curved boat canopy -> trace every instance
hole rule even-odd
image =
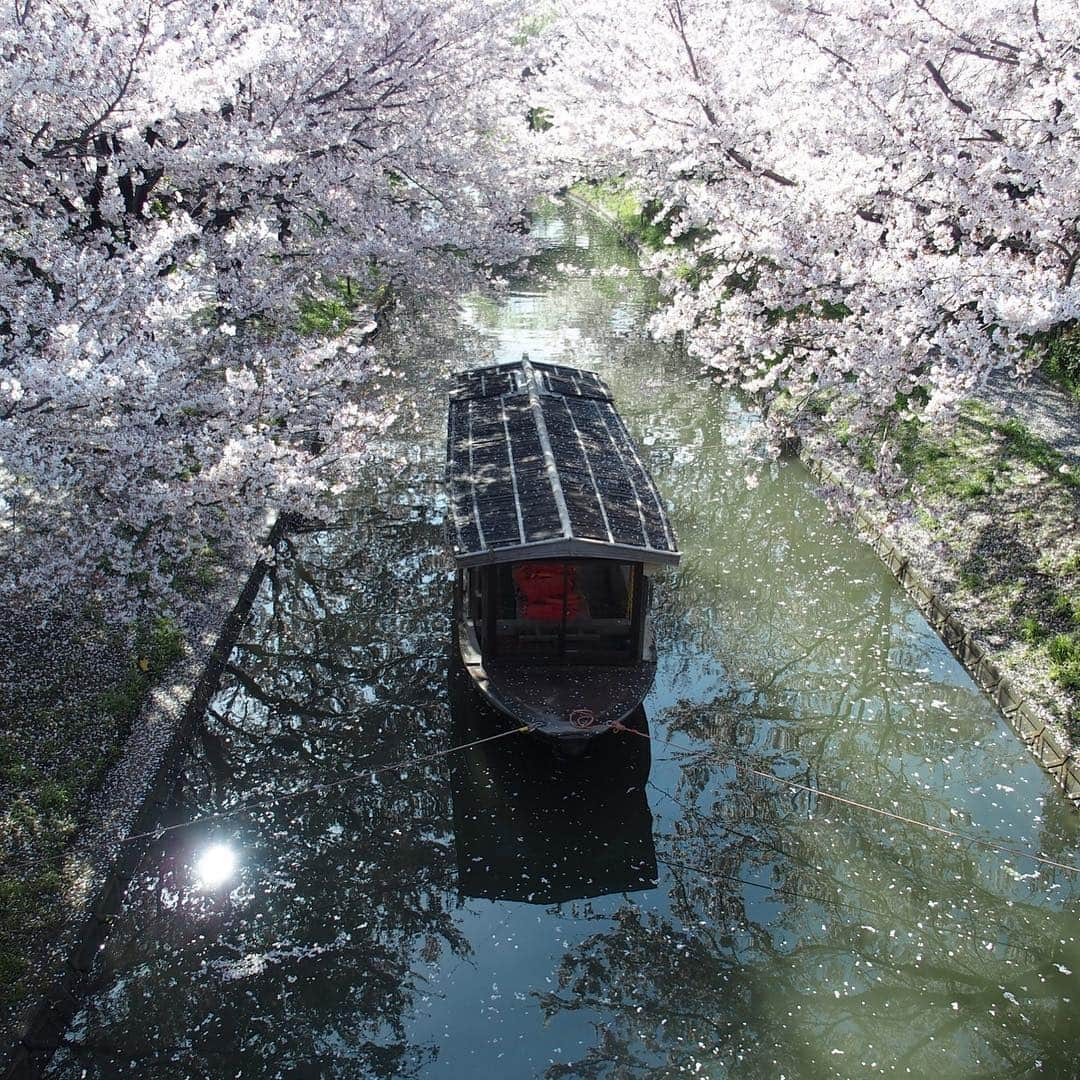
[[[453,376],[448,423],[447,473],[455,559],[459,568],[534,559],[609,558],[652,564],[677,565],[681,556],[661,498],[613,404],[611,391],[596,373],[553,364],[531,363],[526,356],[522,361],[470,370]]]

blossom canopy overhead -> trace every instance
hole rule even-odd
[[[365,401],[364,301],[401,282],[453,296],[473,268],[507,263],[522,253],[521,212],[533,196],[514,143],[521,113],[518,51],[510,36],[522,17],[517,0],[358,2],[237,0],[213,5],[190,0],[17,2],[0,15],[0,517],[3,545],[13,554],[0,575],[0,594],[43,597],[73,582],[169,595],[177,569],[239,543],[243,559],[265,535],[265,508],[308,509],[363,448],[380,408]],[[304,326],[303,304],[337,315]]]
[[[550,34],[543,78],[533,89],[549,114],[548,151],[570,175],[621,174],[648,201],[669,232],[669,246],[653,258],[672,300],[656,321],[659,332],[685,331],[690,349],[725,383],[802,404],[813,395],[830,398],[854,429],[877,426],[884,414],[930,418],[946,413],[996,367],[1020,363],[1031,336],[1080,317],[1080,131],[1079,23],[1074,3],[940,0],[758,0],[741,4],[699,0],[583,0],[568,6]]]

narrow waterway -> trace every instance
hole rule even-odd
[[[168,822],[248,808],[168,833],[149,850],[101,956],[99,978],[51,1065],[50,1076],[238,1077],[627,1078],[631,1077],[1080,1076],[1078,875],[954,836],[931,833],[765,779],[761,772],[1065,863],[1080,863],[1078,821],[871,552],[830,516],[798,462],[760,460],[747,445],[752,419],[672,347],[648,342],[645,327],[656,293],[608,230],[564,208],[537,221],[550,249],[502,300],[469,298],[462,314],[404,310],[384,335],[386,391],[405,393],[390,452],[346,495],[335,525],[286,539],[201,728]],[[611,734],[570,771],[558,770],[540,747],[520,735],[355,780],[364,767],[422,757],[499,730],[499,719],[481,708],[451,667],[450,582],[441,496],[446,371],[522,354],[598,369],[608,381],[670,507],[685,559],[655,590],[660,673],[643,709],[652,741]]]

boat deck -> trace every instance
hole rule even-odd
[[[636,708],[650,688],[655,675],[655,664],[646,662],[630,666],[605,665],[601,666],[504,663],[490,662],[485,665],[486,684],[482,688],[497,706],[543,734],[560,738],[572,738],[594,734],[623,719]]]

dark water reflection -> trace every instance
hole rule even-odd
[[[547,747],[531,739],[494,740],[473,752],[457,754],[449,762],[458,875],[457,888],[461,896],[549,905],[609,894],[651,889],[658,884],[652,820],[646,795],[651,749],[645,712],[640,706],[623,724],[630,730],[601,737],[585,760],[558,761]],[[507,729],[507,721],[483,701],[461,663],[451,665],[451,745],[463,746]]]
[[[701,380],[676,351],[647,342],[641,330],[655,297],[607,233],[560,212],[542,223],[554,247],[505,301],[470,300],[464,317],[406,311],[388,336],[388,384],[411,388],[389,454],[348,499],[334,527],[288,539],[210,708],[170,815],[176,821],[245,804],[246,811],[167,834],[148,854],[102,956],[99,985],[69,1031],[52,1075],[183,1077],[583,1077],[1077,1076],[1077,876],[957,839],[925,832],[767,780],[750,768],[1069,863],[1078,861],[1077,821],[870,552],[829,517],[800,466],[756,459],[746,445],[752,418]],[[445,384],[431,357],[451,368],[522,353],[600,368],[670,502],[686,560],[657,590],[661,671],[645,706],[652,740],[621,743],[568,776],[512,736],[450,761],[435,759],[357,779],[364,767],[431,755],[498,721],[452,703],[448,685],[450,586],[439,490]],[[239,861],[234,877],[216,887],[199,880],[198,859],[213,844],[227,844]]]

